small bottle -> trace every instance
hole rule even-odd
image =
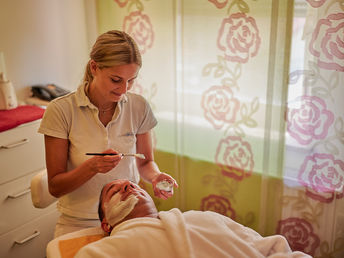
[[[157,188],[164,191],[169,192],[171,192],[173,188],[173,184],[169,183],[167,180],[163,180],[163,181],[158,182],[156,185]]]
[[[13,109],[17,107],[17,105],[18,107],[16,94],[12,84],[9,80],[6,79],[5,74],[1,72],[0,75],[0,110],[4,110]]]

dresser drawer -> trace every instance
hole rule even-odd
[[[58,211],[53,211],[26,224],[16,229],[5,234],[0,236],[0,257],[13,258],[25,258],[29,257],[38,258],[44,258],[46,254],[46,247],[49,241],[51,241],[53,238],[55,228],[55,224],[59,215]]]
[[[0,235],[13,229],[21,225],[30,221],[35,218],[53,210],[56,210],[56,204],[53,204],[48,207],[44,209],[39,209],[34,207],[31,200],[30,185],[31,180],[36,173],[36,172],[30,174],[5,184],[0,185]]]
[[[45,167],[45,161],[44,138],[42,134],[36,133],[41,120],[36,120],[36,121],[24,124],[12,129],[0,133],[0,184],[5,183],[29,173]]]

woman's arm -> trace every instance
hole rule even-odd
[[[152,143],[151,133],[150,131],[146,133],[136,135],[137,139],[136,146],[136,152],[141,153],[145,155],[145,159],[136,158],[136,160],[139,172],[142,178],[153,185],[154,194],[160,198],[167,199],[173,195],[173,189],[170,193],[159,189],[155,186],[158,182],[166,180],[172,184],[176,187],[178,187],[177,182],[169,175],[160,171],[157,165],[154,160],[154,157]]]
[[[121,159],[120,155],[110,156],[93,157],[87,160],[73,170],[67,171],[68,153],[69,140],[58,138],[45,135],[46,166],[48,173],[48,180],[49,190],[52,195],[56,197],[60,197],[77,189],[78,188],[98,173],[105,173],[109,171],[117,165]],[[107,150],[106,153],[119,153],[113,150]]]
[[[146,181],[152,184],[152,180],[156,177],[161,173],[157,165],[154,160],[153,148],[152,147],[151,132],[146,132],[148,133],[140,134],[136,135],[137,139],[136,146],[136,152],[144,154],[145,158],[146,159],[142,159],[136,158],[138,169],[142,178]]]

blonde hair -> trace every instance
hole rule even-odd
[[[83,83],[89,82],[88,83],[92,82],[93,78],[90,67],[90,61],[93,60],[95,61],[100,69],[114,66],[118,65],[122,65],[135,63],[141,67],[142,63],[141,55],[137,45],[133,38],[126,33],[122,31],[115,30],[111,30],[98,36],[96,41],[92,48],[90,55],[90,59],[87,64],[85,70],[83,81]]]

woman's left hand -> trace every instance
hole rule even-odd
[[[169,175],[165,173],[161,172],[160,174],[155,177],[152,181],[152,183],[154,194],[157,197],[165,200],[173,196],[174,191],[173,190],[174,187],[178,187],[178,185],[175,179]],[[162,190],[157,187],[157,184],[162,181],[166,181],[173,186],[171,189],[171,191]]]

